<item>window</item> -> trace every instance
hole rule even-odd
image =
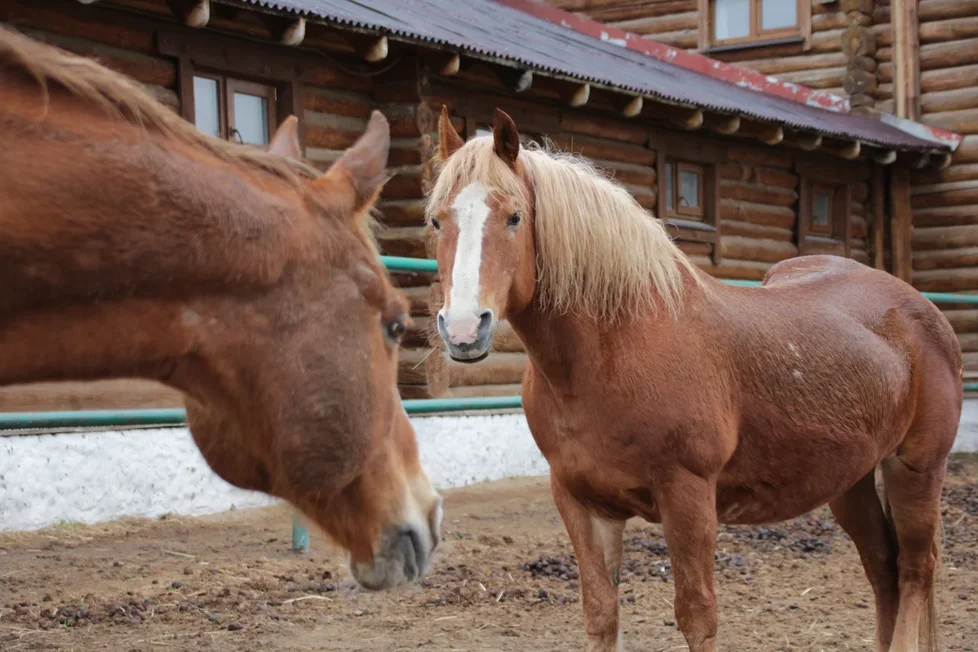
[[[194,121],[199,130],[221,138],[254,145],[267,145],[275,129],[275,113],[276,91],[274,87],[226,77],[197,72],[193,76]]]
[[[664,173],[660,188],[665,197],[664,208],[664,217],[679,216],[695,219],[702,219],[704,215],[704,182],[705,176],[703,166],[680,162],[674,162],[667,159],[663,167]]]
[[[835,193],[834,189],[825,185],[814,185],[812,190],[811,217],[809,228],[810,232],[815,233],[822,233],[831,236],[833,223],[833,200]]]
[[[700,22],[700,48],[749,45],[753,42],[767,42],[789,38],[806,38],[810,37],[811,0],[699,0]]]

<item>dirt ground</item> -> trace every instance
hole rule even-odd
[[[290,511],[286,508],[251,509],[198,518],[130,519],[94,526],[66,524],[38,532],[0,534],[0,651],[193,650],[264,652],[320,650],[457,650],[461,651],[584,650],[583,619],[574,556],[543,477],[499,482],[446,492],[445,533],[432,573],[420,585],[381,594],[357,591],[335,552],[315,537],[309,555],[289,552]],[[722,649],[742,651],[823,650],[871,650],[874,623],[871,593],[851,543],[823,509],[787,523],[765,528],[723,527],[716,560]],[[940,594],[946,650],[978,652],[978,458],[956,457],[945,493],[947,575]],[[672,573],[659,527],[635,521],[627,527],[620,599],[626,649],[658,651],[686,648],[674,621]]]

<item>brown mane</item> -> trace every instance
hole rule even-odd
[[[205,150],[222,160],[265,172],[291,182],[319,177],[321,172],[307,163],[268,153],[258,148],[225,141],[201,132],[170,109],[159,103],[137,83],[95,61],[69,53],[50,45],[37,42],[10,29],[0,26],[0,68],[12,69],[37,82],[42,92],[44,107],[39,119],[46,115],[49,104],[49,85],[55,85],[128,123]]]

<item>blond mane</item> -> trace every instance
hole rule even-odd
[[[285,180],[314,179],[321,173],[315,168],[303,162],[271,154],[258,148],[232,143],[203,133],[168,108],[158,102],[137,83],[87,58],[71,54],[53,46],[36,41],[0,25],[0,68],[17,69],[37,82],[42,90],[44,112],[48,110],[49,99],[48,87],[53,84],[101,108],[111,115],[134,125],[148,129],[169,138],[200,147],[222,160],[265,171]]]
[[[542,146],[534,143],[521,147],[519,156],[532,186],[532,194],[537,261],[538,293],[543,305],[559,312],[573,312],[602,322],[654,312],[660,304],[672,315],[678,314],[682,304],[683,270],[692,271],[692,264],[667,235],[663,223],[639,205],[629,192],[583,157],[559,151],[549,143]],[[514,198],[526,214],[531,200],[524,182],[494,153],[491,135],[470,140],[442,164],[441,172],[428,198],[428,207],[444,204],[457,191],[475,180]]]

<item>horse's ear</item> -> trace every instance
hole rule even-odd
[[[464,142],[458,134],[452,124],[448,114],[447,107],[443,104],[439,122],[439,152],[441,160],[446,160],[456,151],[464,145]]]
[[[512,168],[514,168],[520,147],[520,140],[517,128],[511,117],[503,111],[497,108],[494,115],[493,135],[494,141],[494,150],[497,155]]]
[[[296,116],[290,115],[283,121],[274,134],[268,147],[268,152],[294,159],[302,159],[302,153],[298,136],[298,120]]]
[[[319,192],[323,193],[329,205],[334,206],[341,211],[357,214],[372,206],[387,179],[386,173],[390,144],[390,132],[389,123],[381,112],[374,110],[365,132],[313,185]]]

